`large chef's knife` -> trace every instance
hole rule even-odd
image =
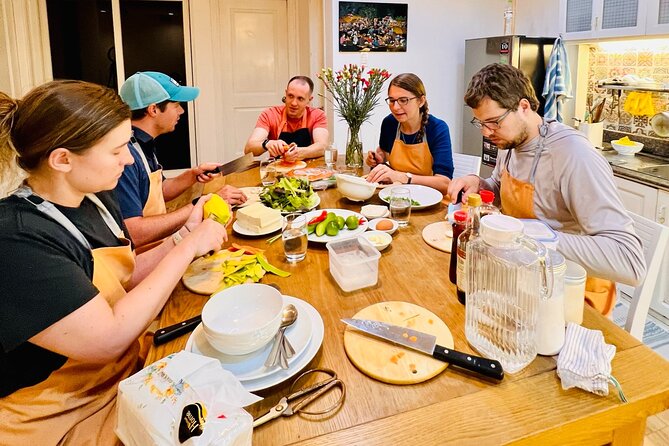
[[[378,321],[361,319],[342,319],[343,322],[367,334],[389,341],[398,345],[430,355],[434,358],[497,380],[503,379],[504,373],[501,364],[497,361],[457,351],[452,349],[437,345],[435,336],[408,328],[394,325]]]
[[[160,345],[172,340],[189,332],[195,329],[197,325],[201,322],[201,317],[199,314],[198,316],[158,330],[155,332],[153,340],[154,345]]]
[[[246,170],[253,165],[253,153],[249,153],[227,163],[223,164],[212,170],[204,172],[212,174],[219,173],[225,175]]]

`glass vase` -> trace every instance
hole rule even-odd
[[[359,136],[360,128],[359,126],[349,126],[346,148],[346,166],[349,168],[353,168],[357,169],[363,167],[363,146]]]

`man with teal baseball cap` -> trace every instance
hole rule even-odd
[[[128,145],[135,162],[131,165],[126,166],[115,190],[127,228],[136,247],[146,246],[163,239],[172,233],[175,244],[191,230],[192,212],[201,212],[201,205],[188,204],[171,212],[167,213],[165,203],[178,196],[197,182],[206,183],[218,175],[206,173],[218,167],[218,163],[205,163],[187,170],[174,178],[164,178],[156,154],[155,137],[172,132],[184,111],[181,104],[198,98],[200,90],[196,87],[183,86],[169,76],[159,72],[148,71],[136,73],[128,78],[120,88],[120,97],[130,106],[133,135]],[[242,191],[232,186],[227,185],[216,192],[231,205],[246,202],[246,197]]]

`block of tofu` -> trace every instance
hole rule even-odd
[[[237,212],[237,223],[244,229],[258,234],[267,232],[270,229],[280,227],[282,218],[280,210],[269,208],[258,202],[240,209]]]

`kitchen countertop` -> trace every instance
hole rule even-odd
[[[621,177],[657,188],[669,191],[669,175],[662,175],[654,173],[649,173],[639,170],[647,167],[663,165],[669,165],[669,160],[651,155],[647,155],[640,153],[633,156],[627,156],[619,155],[615,150],[611,149],[609,143],[604,143],[604,150],[597,149],[605,158],[611,166],[615,175]]]

